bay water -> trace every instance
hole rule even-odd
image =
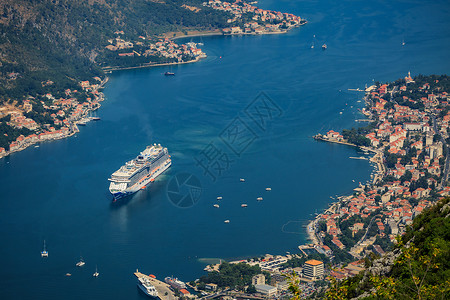
[[[307,242],[304,225],[316,214],[326,208],[336,195],[349,194],[361,182],[369,180],[373,168],[368,161],[348,158],[362,155],[355,148],[313,141],[313,134],[359,126],[354,120],[363,118],[358,109],[364,108],[363,94],[347,90],[371,85],[374,81],[389,82],[410,74],[443,74],[449,71],[450,22],[448,1],[396,1],[277,1],[265,0],[258,3],[261,8],[293,13],[307,19],[309,24],[281,35],[188,38],[177,42],[201,42],[208,57],[196,63],[167,68],[163,67],[112,73],[104,92],[107,98],[96,113],[102,121],[88,123],[76,136],[59,141],[44,143],[0,160],[0,229],[2,266],[0,270],[0,298],[5,299],[138,299],[146,297],[137,290],[133,273],[136,269],[159,278],[174,275],[187,282],[204,274],[205,265],[218,259],[237,259],[270,254],[296,253],[298,245]],[[117,169],[153,142],[169,148],[173,166],[145,190],[113,205],[108,190],[108,177]],[[271,115],[265,109],[259,117],[254,111],[263,103],[269,104]],[[236,143],[236,129],[246,129],[245,138]],[[49,258],[39,257],[45,239]],[[214,154],[215,158],[207,170],[201,165]],[[82,256],[87,264],[80,269],[74,265]],[[100,274],[98,278],[91,277],[96,265]],[[162,74],[170,69],[176,76],[167,77]],[[196,180],[181,184],[187,175]],[[188,196],[186,202],[178,203],[179,197]],[[329,48],[324,51],[320,48],[325,42]]]

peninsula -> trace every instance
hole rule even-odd
[[[318,141],[330,142],[360,148],[361,154],[357,159],[369,159],[376,168],[369,181],[357,184],[352,195],[339,196],[324,212],[317,215],[306,227],[310,243],[299,247],[299,254],[269,255],[207,266],[207,274],[191,284],[211,297],[224,294],[234,297],[252,297],[263,299],[275,296],[290,298],[296,295],[302,298],[319,298],[336,299],[336,290],[349,298],[362,294],[367,286],[374,287],[373,282],[368,282],[368,276],[379,281],[380,267],[384,267],[384,275],[388,274],[399,255],[402,237],[408,241],[415,234],[411,227],[417,217],[425,213],[425,219],[431,219],[439,210],[445,218],[450,186],[448,182],[449,164],[448,152],[450,111],[450,77],[446,75],[417,76],[412,78],[409,72],[406,77],[390,83],[377,83],[365,90],[365,107],[361,111],[368,119],[368,125],[339,132],[332,130],[314,137]],[[433,290],[445,293],[439,286],[440,282],[425,276]],[[229,275],[234,273],[233,292],[227,292],[226,286],[230,285]],[[345,283],[340,290],[338,282],[348,278],[355,278]],[[441,250],[439,259],[444,259],[449,250]],[[360,284],[350,292],[348,285],[353,282]],[[384,291],[390,285],[386,283],[377,290]],[[247,278],[242,274],[253,274]],[[401,248],[407,253],[407,248]],[[393,254],[394,247],[397,252]]]
[[[26,1],[8,1],[1,3],[0,8],[3,12],[3,24],[9,43],[3,45],[6,50],[0,64],[0,142],[0,158],[38,143],[70,136],[79,131],[78,126],[86,124],[90,119],[89,112],[98,109],[104,97],[101,91],[107,81],[106,74],[113,71],[138,68],[175,65],[195,62],[207,56],[198,43],[190,42],[178,44],[173,40],[184,36],[217,34],[224,35],[259,34],[279,34],[304,24],[306,20],[292,14],[262,9],[241,0],[231,3],[219,0],[205,2],[193,1],[175,1],[168,3],[157,1],[133,1],[125,8],[121,2],[109,0],[102,4],[88,5],[82,2],[74,5],[67,1],[34,3],[30,6]],[[36,17],[40,13],[51,13],[56,14],[44,20]],[[91,25],[89,30],[80,30],[86,22]],[[56,34],[52,28],[60,28],[61,34]],[[20,53],[13,49],[24,49]],[[41,41],[38,45],[33,40]],[[74,27],[70,24],[80,24]]]

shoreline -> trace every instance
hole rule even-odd
[[[314,140],[355,147],[365,152],[372,152],[374,155],[368,159],[372,163],[376,164],[375,169],[377,170],[375,176],[363,186],[360,182],[358,187],[353,189],[353,191],[362,190],[364,186],[368,184],[375,185],[380,179],[381,181],[386,171],[386,167],[383,162],[383,153],[369,146],[360,146],[344,141],[335,139],[331,139],[319,133],[319,134],[313,136]],[[322,219],[322,216],[333,211],[341,204],[349,200],[353,195],[341,195],[336,198],[336,201],[330,203],[328,208],[319,213],[311,220],[309,222],[306,229],[307,236],[307,240],[309,240],[314,247],[320,247],[324,243],[318,235],[316,224]],[[368,94],[371,90],[366,88],[364,98],[365,104],[368,105]],[[369,122],[373,122],[372,116],[368,115],[366,120]],[[351,251],[345,251],[354,257],[357,258]]]
[[[219,32],[211,31],[212,32],[198,33],[191,34],[176,36],[168,39],[173,41],[174,40],[186,38],[198,37],[209,36],[219,36],[224,35],[223,32]]]
[[[46,141],[50,141],[62,139],[70,137],[79,132],[79,129],[77,125],[79,121],[85,118],[89,112],[94,111],[100,108],[102,104],[98,103],[97,107],[91,109],[87,109],[80,117],[79,119],[75,120],[70,124],[69,133],[58,137],[51,138],[41,141],[35,141],[22,145],[18,148],[12,151],[10,150],[0,155],[0,159],[10,155],[10,154],[24,150],[33,145]],[[308,23],[306,20],[302,23],[282,31],[270,31],[258,33],[253,32],[249,33],[242,32],[238,33],[225,34],[221,31],[211,31],[203,33],[197,33],[180,36],[176,36],[168,39],[173,40],[184,38],[208,36],[242,36],[247,35],[256,36],[261,35],[284,34],[295,28],[302,26]],[[129,70],[146,68],[170,66],[194,63],[200,61],[203,57],[197,57],[193,60],[184,62],[161,63],[157,64],[147,64],[138,66],[120,67],[103,67],[102,69],[107,75],[115,71]],[[105,78],[100,84],[97,90],[103,89],[109,79],[106,75]],[[98,102],[105,101],[104,94],[100,92]]]
[[[68,138],[80,132],[78,125],[79,121],[86,118],[86,117],[90,112],[95,111],[101,107],[100,101],[101,102],[105,100],[103,92],[99,92],[98,101],[97,105],[93,108],[87,109],[82,113],[79,119],[74,120],[69,123],[69,132],[66,134],[63,133],[61,136],[53,137],[43,140],[33,141],[27,142],[23,144],[18,148],[12,151],[10,150],[0,155],[0,159],[8,156],[14,153],[22,151],[34,145],[46,142],[49,142],[63,139]],[[104,87],[109,80],[109,77],[105,76],[105,77],[98,86],[97,91],[104,88]]]
[[[138,66],[124,67],[107,67],[103,68],[103,71],[108,74],[108,73],[112,73],[113,71],[117,71],[128,70],[145,68],[156,67],[166,66],[179,65],[192,63],[197,62],[202,58],[198,57],[195,59],[190,61],[184,62],[163,63],[157,64],[150,64]]]
[[[207,31],[204,33],[196,33],[184,35],[176,36],[171,38],[167,37],[163,37],[173,41],[178,39],[208,36],[256,36],[267,35],[284,34],[288,33],[292,29],[300,27],[309,23],[305,20],[306,21],[293,27],[285,30],[273,31],[267,31],[259,33],[254,32],[244,33],[246,32],[234,33],[226,34],[221,31]],[[146,64],[138,66],[120,67],[103,67],[102,70],[106,73],[112,73],[113,71],[117,71],[137,69],[145,68],[166,66],[179,65],[197,62],[206,57],[197,57],[193,60],[184,62],[161,63],[159,64]]]

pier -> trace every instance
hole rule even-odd
[[[355,122],[374,122],[374,120],[370,119],[356,119]]]
[[[157,279],[150,276],[144,274],[136,270],[137,271],[133,274],[138,278],[139,278],[143,277],[149,280],[154,287],[155,285],[156,291],[157,289],[159,299],[164,300],[176,300],[177,298],[172,290],[171,291],[170,285],[164,282],[157,280]]]

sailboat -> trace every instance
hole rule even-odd
[[[94,274],[93,272],[93,277],[98,277],[99,275],[98,269],[97,268],[97,264],[96,266],[96,270]]]
[[[311,47],[311,49],[314,49],[315,41],[315,35],[313,35],[313,41]]]
[[[77,268],[78,267],[81,267],[85,265],[85,263],[82,258],[83,257],[80,257],[80,261],[76,263]]]
[[[44,244],[43,251],[41,251],[41,257],[48,257],[48,251],[46,249],[46,244],[44,239]]]
[[[406,45],[405,44],[405,41],[403,39],[402,41],[402,46]]]

